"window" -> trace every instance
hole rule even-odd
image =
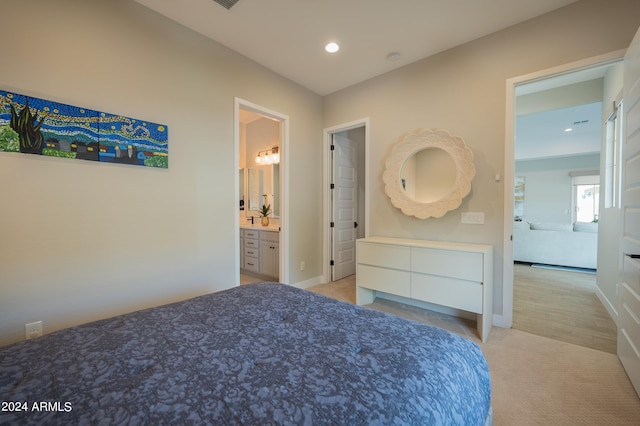
[[[599,215],[600,185],[599,182],[599,175],[577,175],[573,174],[573,222],[597,222]]]

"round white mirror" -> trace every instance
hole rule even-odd
[[[393,148],[386,162],[386,167],[383,177],[386,192],[394,206],[401,210],[406,214],[420,218],[441,217],[447,212],[458,207],[471,188],[471,181],[475,175],[475,168],[473,164],[473,154],[461,138],[441,129],[418,129],[412,133],[402,136]]]

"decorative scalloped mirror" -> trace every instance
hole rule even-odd
[[[383,180],[385,184],[385,192],[389,197],[393,205],[405,214],[422,219],[433,217],[439,218],[449,211],[459,207],[464,197],[470,192],[471,182],[475,175],[472,152],[465,144],[461,137],[452,135],[447,131],[442,129],[419,129],[401,137],[395,145],[386,161],[386,168],[383,174]]]

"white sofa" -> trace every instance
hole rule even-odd
[[[514,222],[513,244],[515,261],[584,268],[597,269],[598,224],[578,222],[572,224]]]

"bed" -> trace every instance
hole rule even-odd
[[[483,354],[474,342],[440,329],[281,284],[261,283],[242,286],[176,303],[85,324],[0,348],[0,424],[201,424],[258,425],[278,424],[312,425],[344,424],[484,425],[491,422],[489,369]]]

